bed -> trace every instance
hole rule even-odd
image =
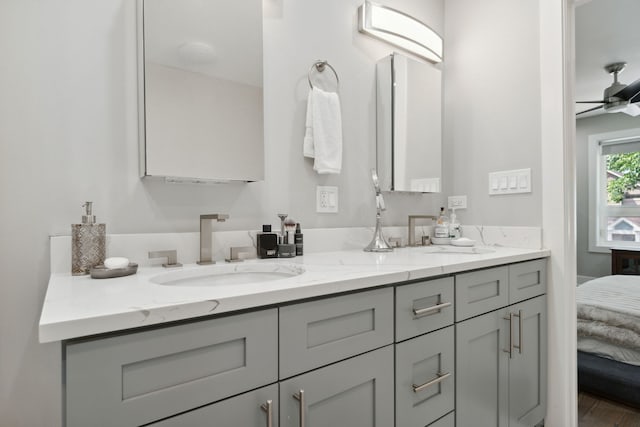
[[[624,275],[612,275],[591,280],[578,287],[576,293],[578,320],[578,381],[580,390],[589,392],[636,407],[640,407],[640,276]]]

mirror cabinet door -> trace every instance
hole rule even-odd
[[[382,189],[386,191],[427,192],[440,192],[442,146],[442,71],[431,64],[418,61],[395,53],[378,61],[376,70],[377,80],[377,167]]]
[[[262,0],[227,1],[223,0],[139,0],[139,6],[140,132],[141,172],[142,176],[156,176],[201,181],[251,181],[262,180],[264,176]]]

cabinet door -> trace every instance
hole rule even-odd
[[[277,309],[271,309],[105,338],[74,343],[66,346],[66,426],[73,427],[133,426],[145,424],[178,414],[277,381]]]
[[[535,425],[544,418],[546,410],[546,359],[547,355],[546,344],[546,296],[541,296],[510,307],[510,311],[522,317],[515,317],[513,321],[514,335],[518,347],[510,360],[509,373],[509,383],[510,427],[529,427]]]
[[[298,427],[302,424],[307,427],[355,427],[394,426],[393,391],[393,346],[389,346],[289,379],[280,383],[280,427]]]
[[[250,392],[210,405],[152,424],[149,427],[199,427],[213,425],[217,427],[269,427],[278,425],[278,386],[275,384]]]
[[[454,369],[454,326],[446,328],[412,339],[396,345],[396,427],[423,427],[443,416],[454,409],[455,398],[454,393],[455,376]]]
[[[280,380],[389,344],[393,342],[393,288],[384,288],[372,291],[356,293],[291,305],[280,308],[279,337],[279,352]]]
[[[509,397],[508,393],[509,355],[505,350],[508,345],[509,321],[504,319],[507,309],[502,309],[456,324],[456,427],[477,427],[480,419],[483,427],[506,427],[508,423],[508,411]]]

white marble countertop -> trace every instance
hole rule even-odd
[[[356,250],[316,253],[288,259],[249,260],[238,264],[217,264],[217,266],[271,264],[288,266],[303,269],[304,273],[296,276],[250,284],[203,286],[173,286],[154,283],[158,276],[173,270],[160,267],[141,267],[135,275],[109,279],[92,279],[88,276],[73,276],[69,273],[56,273],[51,275],[39,323],[39,342],[50,342],[204,316],[372,287],[545,257],[550,255],[549,250],[492,247],[493,252],[478,254],[443,253],[430,253],[431,247],[398,248],[388,253],[372,253]],[[187,264],[180,268],[184,271],[211,268],[194,264]]]

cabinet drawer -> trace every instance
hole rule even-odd
[[[511,304],[546,293],[546,259],[536,260],[509,265],[509,303]]]
[[[267,310],[96,340],[69,344],[66,348],[66,411],[68,427],[141,425],[204,405],[244,391],[277,381],[277,309]]]
[[[291,378],[280,383],[280,427],[297,427],[304,425],[311,427],[368,427],[377,426],[384,427],[393,426],[393,346],[387,346],[377,350]],[[304,399],[298,399],[302,390]],[[302,417],[304,424],[300,422]]]
[[[454,409],[455,396],[454,391],[455,378],[454,367],[455,356],[454,351],[454,327],[450,326],[444,329],[400,343],[396,345],[396,427],[422,427],[438,419]]]
[[[455,427],[455,414],[456,413],[452,412],[432,424],[431,424],[427,427]]]
[[[505,266],[456,275],[455,279],[456,301],[456,321],[459,321],[506,306],[509,300],[508,293],[509,268]]]
[[[279,393],[277,383],[269,386],[253,391],[216,403],[149,425],[151,427],[199,427],[213,425],[217,427],[262,427],[268,425],[278,426],[279,422],[278,411],[279,406],[278,401]],[[270,401],[271,424],[268,424],[268,401]]]
[[[288,306],[280,308],[280,378],[284,378],[389,344],[393,341],[393,288],[385,288],[377,290],[347,295]]]
[[[396,288],[396,341],[402,341],[452,324],[454,319],[454,281],[452,277],[420,282],[408,285],[401,285]]]

